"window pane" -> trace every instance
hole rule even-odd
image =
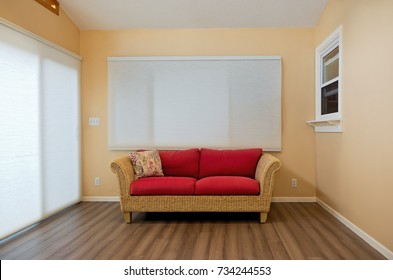
[[[323,58],[323,83],[325,83],[339,76],[339,47],[336,47],[336,48],[325,56]]]
[[[321,102],[322,100],[321,109],[321,114],[324,115],[324,114],[337,113],[338,111],[338,81],[326,86],[321,89]]]

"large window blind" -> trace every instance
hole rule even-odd
[[[229,148],[260,147],[268,151],[281,151],[281,57],[125,57],[121,58],[111,57],[108,59],[109,91],[109,149],[127,149],[148,148],[171,149],[195,147]]]
[[[7,22],[0,19],[0,207],[0,238],[5,237],[38,221],[80,200],[80,121],[79,102],[80,80],[80,58],[73,55]]]

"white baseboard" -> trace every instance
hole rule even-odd
[[[119,202],[120,200],[119,196],[83,196],[82,199],[82,201],[93,202]]]
[[[316,202],[316,197],[272,197],[272,202]]]
[[[323,208],[331,214],[342,223],[371,246],[388,259],[393,261],[393,252],[392,252],[381,244],[376,240],[358,227],[331,207],[319,199],[315,201]]]

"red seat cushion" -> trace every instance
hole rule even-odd
[[[213,176],[201,179],[196,182],[195,189],[195,194],[200,195],[259,195],[260,189],[259,182],[253,179],[247,177],[235,176]]]
[[[186,150],[164,151],[158,151],[161,159],[162,168],[165,176],[172,176],[189,177],[198,178],[199,170],[199,160],[200,154],[199,149],[190,149]]]
[[[255,177],[255,172],[258,161],[262,154],[262,149],[258,148],[249,149],[229,150],[214,150],[210,149],[202,148],[200,153],[200,163],[199,178],[202,178],[210,176],[243,176],[253,178]]]
[[[132,182],[130,186],[130,190],[131,194],[136,196],[141,195],[190,195],[194,194],[195,184],[197,180],[195,178],[185,177],[148,177],[144,178],[141,178]]]

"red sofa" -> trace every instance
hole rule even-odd
[[[260,222],[266,222],[267,214],[270,209],[270,205],[275,173],[280,167],[279,160],[258,148],[231,150],[195,149],[168,151],[158,151],[162,170],[159,176],[144,177],[136,179],[134,167],[129,157],[123,157],[112,162],[111,167],[113,172],[117,175],[120,191],[120,203],[125,222],[130,223],[132,219],[131,212],[260,212]]]

